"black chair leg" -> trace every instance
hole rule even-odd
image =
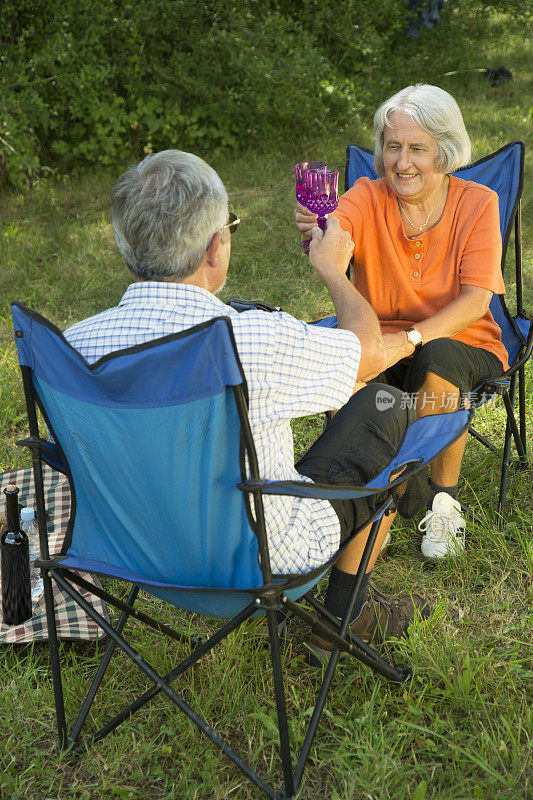
[[[511,441],[511,433],[509,423],[507,423],[506,428],[503,454],[502,459],[502,466],[500,480],[500,487],[498,505],[498,527],[501,528],[505,522],[504,513],[506,497],[509,466],[509,461]]]
[[[67,749],[67,732],[63,690],[62,685],[61,670],[53,594],[53,587],[51,575],[48,570],[41,570],[45,600],[48,635],[50,664],[51,668],[59,743],[60,750]],[[43,552],[43,533],[46,529],[46,523],[43,474],[41,461],[37,448],[31,447],[32,463],[39,529],[41,555],[48,559],[48,543],[45,536],[45,549]],[[30,418],[30,431],[33,437],[38,430],[35,410],[33,405],[33,414]],[[28,392],[27,382],[24,391]]]
[[[329,691],[335,672],[340,654],[339,648],[335,647],[330,658],[323,681],[308,728],[304,741],[301,753],[296,766],[294,775],[296,788],[300,785],[315,735]]]
[[[510,458],[511,438],[513,439],[518,453],[518,467],[521,469],[527,469],[528,465],[527,456],[521,436],[514,416],[512,400],[507,392],[503,396],[507,417],[502,465],[498,511],[499,527],[503,524],[505,520],[504,511],[507,491],[508,475],[510,463]]]
[[[523,468],[527,468],[528,465],[526,452],[519,429],[514,416],[513,407],[511,400],[507,393],[503,395],[503,399],[507,414],[507,419],[509,428],[514,440],[516,448],[518,453],[520,465]]]
[[[267,616],[274,685],[280,740],[280,751],[284,780],[285,793],[289,797],[294,796],[294,779],[292,767],[290,744],[284,687],[281,665],[277,615],[275,609],[268,609]]]
[[[461,510],[463,514],[471,518],[475,522],[479,525],[486,528],[488,527],[487,522],[480,517],[470,506],[465,505],[461,502]]]
[[[523,446],[525,452],[527,452],[526,433],[526,409],[525,386],[525,372],[524,367],[521,367],[518,372],[519,394],[518,400],[519,406],[519,417],[520,435]]]
[[[69,738],[69,747],[71,748],[76,745],[79,734],[82,728],[106,671],[117,646],[115,641],[111,639],[108,643],[103,657],[99,665],[86,697],[81,707],[77,718],[71,730]],[[116,633],[120,635],[130,615],[125,611],[123,611],[115,628]],[[139,586],[133,586],[127,599],[127,604],[133,606],[140,590]]]
[[[52,676],[54,697],[59,743],[59,750],[64,750],[68,747],[67,738],[67,731],[64,702],[59,651],[53,596],[52,581],[47,571],[43,571],[43,581],[46,609],[49,649],[49,654]]]
[[[340,643],[346,648],[347,644],[346,638],[354,643],[348,646],[355,657],[372,667],[376,671],[392,680],[403,681],[410,677],[411,671],[393,667],[378,656],[372,649],[350,634],[349,625],[352,614],[376,539],[382,518],[382,514],[373,523],[366,543],[356,577],[355,584],[347,604],[345,614],[340,624],[339,630],[329,659],[324,678],[306,734],[299,759],[296,765],[294,776],[296,789],[300,785],[315,735],[332,682],[341,652]],[[285,601],[293,613],[314,627],[316,623],[312,616],[289,601]],[[331,616],[321,604],[314,600],[311,604],[327,618]],[[322,634],[331,635],[331,631],[323,627]],[[391,499],[388,505],[392,503]]]

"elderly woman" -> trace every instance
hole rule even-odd
[[[435,86],[421,84],[407,87],[386,101],[374,114],[375,140],[374,166],[381,179],[360,178],[341,198],[334,214],[354,242],[354,284],[372,305],[379,318],[387,352],[387,370],[375,379],[402,388],[416,404],[417,416],[455,411],[463,398],[481,381],[498,376],[507,366],[507,353],[501,342],[501,332],[488,307],[493,293],[505,292],[501,271],[501,244],[497,194],[485,187],[449,174],[470,162],[471,146],[459,107],[450,94]],[[428,512],[420,524],[423,557],[433,562],[464,549],[465,523],[457,497],[459,473],[466,440],[466,434],[432,462]],[[298,228],[306,238],[316,224],[316,217],[299,204],[293,215]]]

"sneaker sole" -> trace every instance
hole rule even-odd
[[[421,552],[421,557],[424,562],[429,563],[435,564],[446,559],[449,556],[443,556],[439,558],[435,557],[427,556],[422,553]]]
[[[421,558],[426,562],[435,564],[445,560],[449,558],[454,558],[463,555],[465,551],[462,549],[457,552],[449,552],[441,556],[429,556],[421,552]]]

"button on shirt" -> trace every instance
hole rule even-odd
[[[282,312],[247,311],[240,313],[223,303],[211,293],[197,286],[163,282],[141,282],[130,285],[118,305],[71,327],[64,333],[67,340],[90,363],[111,352],[186,329],[218,316],[229,316],[248,386],[250,423],[257,452],[261,477],[273,480],[311,480],[295,470],[291,419],[339,408],[347,402],[354,390],[360,358],[360,342],[353,332],[309,325]],[[264,496],[264,503],[272,569],[275,574],[303,573],[323,563],[338,549],[340,537],[339,519],[328,501],[288,497]]]

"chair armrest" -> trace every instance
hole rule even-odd
[[[248,301],[238,298],[232,298],[225,303],[240,313],[249,310],[260,310],[268,312],[278,311],[282,311],[282,307],[275,306],[259,300],[253,301]]]
[[[236,485],[240,490],[246,493],[252,493],[259,490],[263,494],[287,495],[305,498],[336,500],[358,498],[378,493],[379,489],[370,489],[352,484],[312,483],[301,481],[271,481],[264,479],[250,479]]]
[[[408,427],[399,451],[393,459],[382,472],[368,484],[367,488],[382,488],[394,486],[402,482],[412,474],[425,466],[460,437],[468,428],[474,415],[474,409],[464,409],[450,413],[430,415],[418,419]],[[415,468],[405,472],[405,467],[411,464],[416,464]],[[391,481],[391,475],[404,470],[397,478]]]
[[[501,378],[497,379],[493,379],[477,386],[469,393],[469,397],[472,404],[472,408],[476,409],[480,407],[490,400],[494,395],[503,395],[508,389],[510,385],[510,380],[507,378]]]
[[[522,355],[517,359],[514,362],[504,375],[503,377],[509,377],[524,365],[530,357],[533,349],[533,322],[526,317],[523,318],[529,323],[529,326]],[[525,335],[525,329],[521,332]]]
[[[57,471],[66,474],[66,467],[59,450],[58,445],[54,442],[37,437],[29,437],[28,439],[16,441],[17,446],[23,446],[31,448],[37,448],[40,452],[40,456],[45,463]]]
[[[518,371],[527,361],[530,357],[533,349],[533,325],[529,319],[525,318],[529,324],[529,327],[524,347],[521,350],[522,354],[510,367],[502,376],[483,383],[475,387],[471,393],[471,397],[474,409],[481,406],[493,395],[503,395],[509,387],[512,375]],[[477,394],[477,398],[472,396]]]
[[[327,328],[338,328],[338,320],[336,316],[331,316],[329,317],[323,318],[310,322],[309,324]]]
[[[266,479],[251,479],[238,484],[238,488],[244,492],[251,493],[258,490],[263,494],[288,495],[306,498],[334,500],[339,499],[353,499],[375,494],[386,489],[393,488],[406,480],[413,474],[425,466],[457,439],[469,426],[474,413],[472,409],[464,409],[449,414],[431,415],[419,419],[409,426],[400,449],[392,461],[373,480],[363,487],[352,484],[337,484],[324,482],[310,483],[303,481],[270,481]],[[392,481],[390,475],[397,475]]]

